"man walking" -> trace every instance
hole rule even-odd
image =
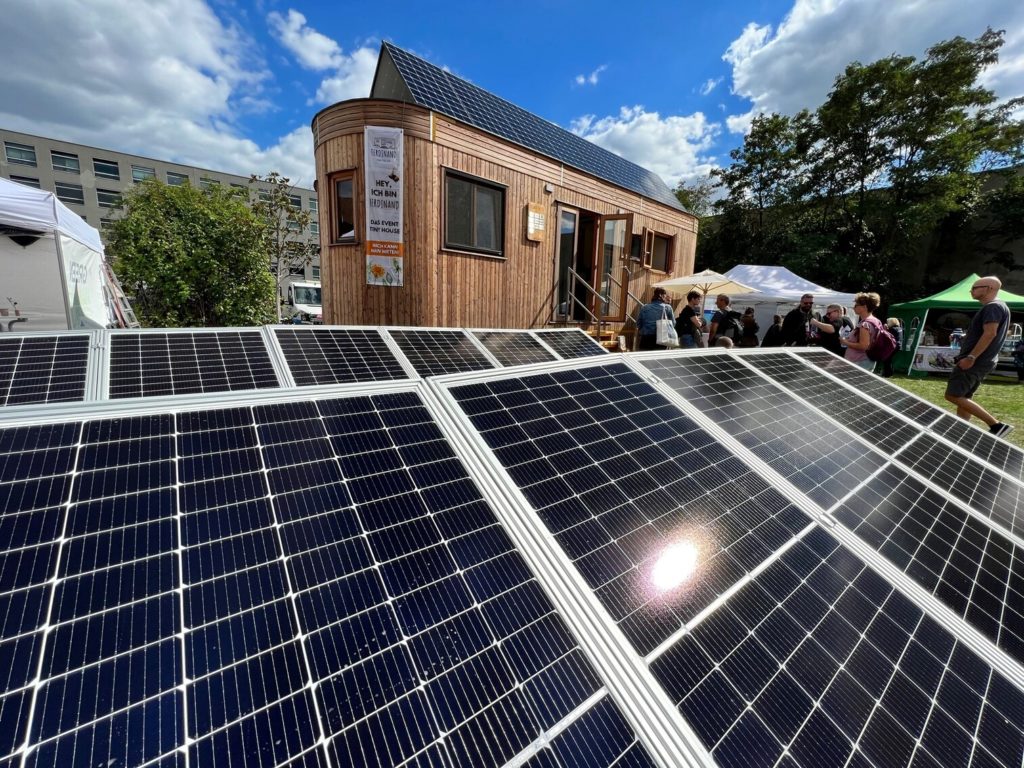
[[[814,296],[808,293],[802,296],[798,307],[790,311],[784,318],[782,328],[782,341],[784,346],[807,346],[810,336],[810,321],[813,316],[812,312],[814,300]]]
[[[981,303],[982,307],[974,316],[963,340],[945,392],[945,399],[957,406],[957,415],[967,421],[974,415],[989,425],[989,432],[999,437],[1006,436],[1014,427],[998,421],[972,398],[987,374],[996,367],[998,354],[1009,329],[1010,312],[1007,304],[997,298],[1002,283],[995,275],[977,279],[970,289],[972,297]]]

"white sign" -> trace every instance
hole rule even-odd
[[[401,287],[402,262],[404,254],[403,231],[403,161],[404,137],[402,129],[367,125],[364,130],[365,164],[366,236],[367,283]],[[387,262],[391,280],[383,279],[380,273]]]

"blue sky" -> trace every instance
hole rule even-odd
[[[870,61],[892,53],[922,55],[930,44],[958,35],[975,38],[988,26],[1007,30],[1000,64],[985,74],[985,83],[1003,98],[1024,95],[1024,3],[1014,0],[768,0],[708,3],[505,0],[389,3],[294,0],[5,0],[5,19],[18,19],[18,36],[0,50],[0,127],[243,174],[279,170],[304,187],[313,181],[311,117],[334,101],[367,96],[381,39],[385,39],[656,172],[672,185],[728,163],[728,151],[739,145],[753,115],[761,111],[793,112],[820,104],[836,75],[852,60]]]

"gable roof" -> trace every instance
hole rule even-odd
[[[369,98],[387,98],[409,102],[448,116],[469,125],[678,210],[685,210],[660,176],[590,142],[422,59],[387,42],[383,42]]]

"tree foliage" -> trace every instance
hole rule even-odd
[[[1020,161],[1022,124],[1013,117],[1024,99],[998,103],[993,92],[978,85],[982,73],[997,61],[1004,33],[988,30],[974,42],[959,37],[934,45],[922,59],[894,55],[869,64],[851,63],[836,80],[825,101],[814,113],[805,111],[792,118],[775,114],[756,117],[742,146],[731,153],[732,165],[715,173],[726,196],[715,206],[720,216],[712,236],[703,238],[700,260],[728,267],[740,261],[786,265],[810,277],[850,291],[871,287],[899,292],[899,266],[940,226],[967,219],[982,201],[981,170]]]
[[[264,177],[252,174],[249,184],[254,195],[252,206],[254,212],[266,225],[265,249],[268,269],[275,277],[275,291],[280,297],[282,284],[289,275],[292,268],[304,268],[312,263],[319,250],[318,243],[307,241],[302,235],[314,220],[312,213],[294,204],[294,188],[289,179],[276,172],[272,172]],[[281,321],[281,302],[277,301],[277,320]]]
[[[170,186],[155,180],[134,186],[122,199],[123,216],[112,223],[106,252],[112,257],[114,268],[143,325],[165,327],[248,326],[270,322],[274,312],[274,282],[266,266],[266,224],[250,207],[244,195],[216,186],[204,191],[188,185]]]

